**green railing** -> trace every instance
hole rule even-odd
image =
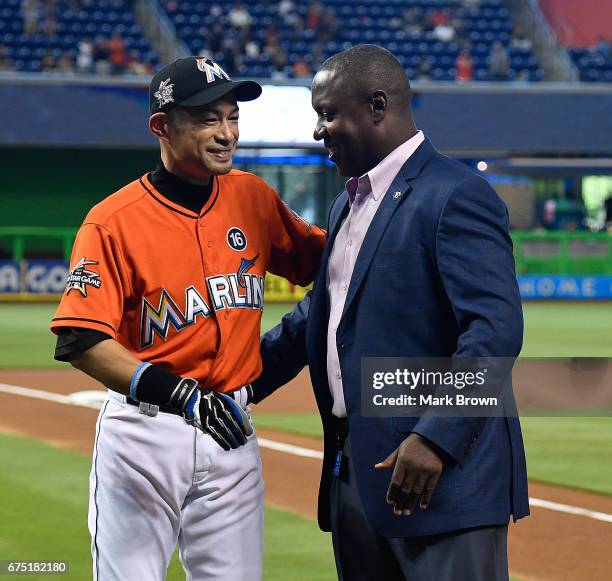
[[[12,258],[19,261],[25,258],[27,248],[35,247],[39,251],[45,241],[60,241],[64,261],[69,261],[72,247],[77,230],[77,228],[71,227],[34,227],[2,226],[0,229],[0,242],[3,248],[6,240],[12,249]]]
[[[612,275],[612,236],[605,233],[567,232],[512,232],[513,237],[517,274],[605,275]],[[77,229],[72,227],[0,227],[0,243],[2,247],[9,246],[14,260],[24,260],[28,249],[44,250],[45,242],[54,241],[59,244],[64,260],[69,261],[72,247]]]
[[[602,275],[612,275],[612,235],[604,233],[572,232],[512,232],[517,274]]]

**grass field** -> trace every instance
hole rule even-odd
[[[533,303],[524,305],[525,326],[524,345],[521,356],[534,357],[612,357],[612,304],[607,303],[589,304],[554,304]],[[56,304],[0,304],[0,368],[15,367],[50,367],[63,365],[52,360],[55,339],[48,329],[48,324],[55,311]],[[262,331],[266,331],[275,325],[285,313],[291,309],[291,305],[281,304],[269,304],[265,307],[262,322]]]
[[[523,305],[525,324],[524,343],[521,355],[528,357],[612,357],[612,303],[569,303],[565,304],[555,303],[528,303]]]
[[[22,438],[0,436],[0,461],[3,468],[0,480],[0,558],[66,559],[71,562],[71,579],[90,578],[89,538],[86,526],[87,480],[90,458]],[[612,494],[612,418],[529,417],[522,419],[530,477],[535,480]],[[525,337],[522,355],[531,357],[612,356],[612,306],[608,304],[529,304],[524,306],[525,320]],[[267,507],[266,512],[265,581],[331,580],[336,578],[328,535],[319,532],[316,524],[306,519]],[[0,304],[0,368],[40,368],[64,365],[53,361],[54,338],[47,328],[56,307],[50,304]],[[320,418],[315,414],[266,414],[255,412],[258,426],[319,438],[321,433]],[[263,332],[274,326],[291,305],[266,305],[262,323]],[[170,581],[185,579],[175,555],[167,576]]]
[[[3,559],[18,560],[65,560],[69,562],[69,574],[62,578],[82,581],[91,577],[90,539],[87,529],[87,490],[90,461],[84,455],[59,449],[24,438],[0,435],[0,463],[12,469],[4,471],[0,483],[0,555]],[[320,532],[314,523],[302,517],[268,507],[265,511],[264,581],[332,581],[337,580],[329,535]],[[176,552],[168,568],[167,581],[184,581],[185,577]],[[27,576],[20,578],[42,581],[50,577]],[[63,471],[57,471],[57,466],[63,466]]]
[[[70,564],[70,579],[80,580],[91,579],[89,537],[87,529],[87,491],[90,460],[87,456],[59,449],[27,439],[1,435],[0,440],[0,462],[3,468],[0,484],[0,554],[2,559],[27,560],[68,560]],[[279,581],[304,580],[303,571],[308,570],[308,581],[331,581],[336,578],[329,536],[319,531],[315,523],[307,519],[267,507],[265,517],[265,581]],[[176,554],[168,571],[168,581],[179,581],[185,578]]]
[[[543,418],[530,417],[522,419],[528,457],[530,478],[561,485],[578,487],[612,494],[612,418]],[[612,305],[608,303],[585,304],[531,303],[524,305],[525,329],[523,356],[539,357],[598,356],[612,356]],[[54,304],[0,304],[0,368],[64,366],[51,358],[55,342],[53,335],[47,329],[55,308]],[[308,414],[277,415],[255,414],[260,426],[319,437],[321,429],[319,417]],[[284,304],[269,304],[265,307],[262,322],[262,332],[274,326],[292,306]]]

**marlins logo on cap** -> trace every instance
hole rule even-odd
[[[215,77],[222,79],[224,78],[229,81],[231,80],[225,71],[221,68],[219,64],[205,58],[197,58],[196,61],[198,69],[206,74],[208,84],[215,81]]]
[[[260,85],[254,81],[233,81],[220,65],[211,59],[192,57],[185,57],[177,60],[163,67],[155,74],[149,86],[149,94],[150,114],[166,112],[175,107],[193,107],[204,106],[232,93],[237,101],[250,101],[260,96],[262,89]]]

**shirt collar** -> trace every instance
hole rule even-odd
[[[349,198],[349,204],[353,205],[352,204],[357,196],[361,197],[369,194],[372,190],[369,174],[366,174],[358,178],[354,177],[350,178],[346,183],[346,187]]]
[[[171,173],[166,168],[160,159],[156,168],[149,176],[151,182],[158,192],[173,202],[195,213],[199,214],[204,205],[211,195],[213,186],[214,178],[210,180],[209,184],[205,186],[195,184],[187,181]]]
[[[346,183],[346,188],[349,198],[349,204],[353,203],[357,195],[366,195],[370,193],[376,202],[385,194],[401,168],[412,155],[425,139],[423,132],[419,130],[416,134],[399,146],[389,154],[376,166],[367,173],[360,177],[352,177]]]

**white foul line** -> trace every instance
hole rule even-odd
[[[0,383],[0,392],[49,401],[61,404],[96,409],[101,407],[99,402],[92,401],[88,402],[74,394],[68,396],[45,391]],[[608,523],[612,523],[612,514],[603,513],[565,504],[553,502],[538,498],[530,497],[529,501],[531,506],[572,515],[581,516]],[[258,438],[260,447],[301,457],[323,459],[323,453],[320,451],[293,445],[264,438]]]
[[[275,441],[264,438],[258,437],[258,442],[261,447],[302,457],[319,459],[323,460],[323,452],[311,449],[293,445]]]
[[[599,512],[564,504],[549,501],[542,499],[530,497],[529,500],[531,506],[542,508],[574,515],[583,516],[605,522],[612,523],[612,515],[610,514]]]
[[[93,409],[100,409],[100,403],[88,402],[76,399],[70,396],[34,389],[0,383],[0,392],[27,397],[46,400],[61,404],[88,408]]]

